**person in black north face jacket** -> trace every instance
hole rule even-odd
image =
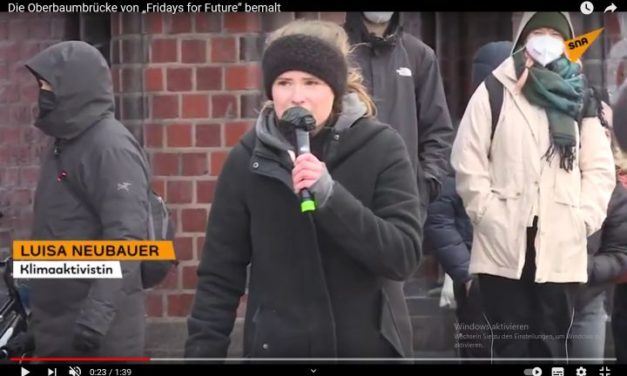
[[[114,118],[114,100],[111,74],[106,61],[97,49],[84,42],[68,41],[48,47],[27,62],[26,66],[40,84],[39,113],[34,125],[54,139],[54,144],[43,154],[40,176],[35,195],[32,240],[133,240],[148,239],[148,167],[140,145],[126,128]],[[35,355],[39,357],[114,356],[141,356],[144,349],[144,296],[141,283],[140,262],[121,262],[123,279],[34,279],[30,281],[32,317],[31,327],[35,342]]]
[[[226,357],[239,302],[246,289],[247,267],[250,263],[243,355],[247,357],[297,358],[412,357],[412,330],[403,290],[403,281],[415,271],[421,254],[421,225],[419,219],[419,194],[409,158],[401,137],[393,128],[372,119],[372,103],[358,81],[351,81],[345,55],[336,44],[314,36],[296,33],[273,39],[263,54],[262,66],[266,95],[273,101],[263,109],[254,128],[230,152],[219,178],[208,222],[206,238],[198,270],[198,284],[188,326],[185,356],[189,358]],[[287,110],[298,106],[310,111],[316,123],[311,138],[311,151],[294,158],[294,144],[290,142],[293,126],[285,126],[280,119]],[[304,187],[311,191],[317,206],[314,212],[301,212],[299,193]]]
[[[353,55],[363,74],[365,83],[377,106],[377,119],[397,129],[405,142],[416,174],[422,197],[422,204],[426,206],[438,196],[444,179],[447,175],[448,164],[453,136],[453,128],[448,108],[438,62],[433,49],[412,35],[402,30],[399,12],[347,12],[345,28],[355,49]]]

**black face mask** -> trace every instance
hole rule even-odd
[[[45,117],[48,114],[55,109],[57,104],[55,95],[52,91],[40,89],[39,94],[38,104],[39,108],[39,113],[38,118],[41,119]]]

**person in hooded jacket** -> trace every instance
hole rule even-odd
[[[111,74],[107,62],[95,47],[80,41],[67,41],[50,46],[33,57],[26,63],[26,67],[35,77],[40,86],[39,97],[39,113],[34,125],[54,139],[54,144],[43,155],[39,180],[35,195],[32,240],[142,240],[148,238],[148,168],[141,147],[130,132],[114,117],[114,100]],[[144,352],[144,301],[139,262],[121,262],[123,279],[34,279],[29,282],[32,317],[30,325],[35,344],[35,357],[123,357],[141,356]]]
[[[611,317],[612,334],[614,341],[614,347],[617,363],[622,364],[627,364],[627,266],[623,268],[621,275],[614,281],[616,284],[614,291],[613,302],[613,309]],[[620,184],[627,190],[627,178],[622,178]],[[627,175],[627,170],[625,170],[624,175]]]
[[[271,102],[262,109],[255,126],[230,152],[217,183],[215,200],[210,212],[204,248],[198,269],[198,284],[188,324],[188,337],[185,348],[185,357],[225,357],[239,302],[246,288],[247,264],[251,264],[244,329],[243,356],[254,358],[412,357],[412,331],[401,282],[415,271],[421,254],[421,226],[419,218],[419,194],[409,158],[401,137],[394,129],[375,120],[372,115],[374,109],[357,73],[348,63],[342,48],[327,39],[301,33],[289,33],[280,37],[271,36],[262,58],[264,90]],[[291,135],[292,127],[281,122],[283,115],[295,107],[304,108],[313,114],[315,128],[311,133],[311,153],[296,155]],[[308,187],[315,199],[315,211],[301,212],[299,192]]]
[[[627,266],[625,266],[621,275],[616,278],[615,282],[617,283],[614,290],[612,318],[611,317],[612,332],[617,363],[623,364],[627,364]],[[612,105],[613,113],[613,122],[614,130],[616,137],[619,129],[627,130],[627,113],[625,109],[627,105],[627,88],[624,86],[618,94],[618,100]],[[618,165],[618,184],[627,189],[627,153],[623,150],[616,150]],[[624,227],[627,220],[623,220],[622,226]]]
[[[576,358],[585,358],[595,362],[600,362],[605,357],[606,329],[608,315],[606,309],[607,292],[614,282],[627,267],[627,191],[623,185],[619,183],[620,172],[625,164],[622,154],[615,141],[611,124],[612,120],[612,109],[603,101],[603,117],[607,124],[606,133],[612,147],[616,168],[617,183],[609,203],[606,218],[601,229],[587,239],[588,259],[588,281],[585,287],[578,290],[575,300],[575,314],[571,331],[571,341],[569,341],[569,356]]]
[[[625,268],[620,276],[614,281],[617,283],[614,290],[613,305],[613,309],[611,318],[612,334],[614,341],[614,347],[617,363],[622,364],[627,364],[627,268]],[[620,183],[627,189],[627,182],[624,181]]]
[[[614,105],[612,106],[613,110],[614,117],[617,121],[614,127],[614,134],[616,138],[617,143],[622,151],[622,152],[627,154],[627,90],[624,88],[627,88],[627,81],[621,85],[621,89],[619,89],[618,95]]]
[[[426,205],[439,195],[442,182],[448,174],[448,163],[454,131],[448,108],[438,63],[433,49],[409,33],[404,32],[400,24],[400,12],[348,12],[344,27],[354,48],[353,55],[364,77],[364,81],[377,106],[377,119],[392,126],[400,133],[406,144],[417,178],[422,197],[423,211],[421,215],[426,215]]]
[[[513,54],[492,73],[504,88],[502,108],[493,136],[490,105],[485,84],[480,85],[471,98],[462,120],[453,146],[451,161],[456,173],[456,189],[473,224],[473,239],[469,273],[478,275],[482,301],[492,333],[492,356],[514,358],[529,357],[562,359],[568,357],[566,345],[574,314],[574,296],[576,289],[588,280],[586,238],[600,229],[605,219],[609,202],[616,183],[612,151],[592,101],[585,101],[588,91],[580,62],[571,62],[564,54],[564,41],[575,36],[568,14],[560,12],[527,13],[523,15],[514,45]]]
[[[477,279],[472,277],[469,272],[470,256],[473,234],[471,221],[465,211],[461,197],[456,192],[455,176],[451,173],[443,181],[442,194],[429,206],[424,231],[426,241],[431,245],[434,256],[442,266],[444,270],[453,280],[455,299],[457,306],[456,312],[459,325],[457,341],[458,354],[462,358],[490,358],[490,350],[489,331],[478,329],[486,326]],[[508,41],[499,41],[485,44],[477,50],[473,59],[472,70],[472,76],[473,88],[477,88],[488,75],[511,54],[512,42]]]

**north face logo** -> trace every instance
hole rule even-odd
[[[406,67],[402,67],[396,70],[396,71],[399,75],[400,76],[407,77],[411,77],[412,75],[412,73],[410,69]]]

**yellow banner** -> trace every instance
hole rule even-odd
[[[13,260],[112,260],[116,261],[133,260],[174,260],[175,256],[172,241],[88,241],[21,241],[15,240],[13,244]]]

